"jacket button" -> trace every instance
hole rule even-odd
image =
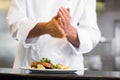
[[[78,21],[77,26],[79,26],[79,22]]]

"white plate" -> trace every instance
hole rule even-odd
[[[27,67],[21,67],[21,69],[25,70],[29,70],[33,72],[35,72],[39,73],[37,72],[42,73],[73,73],[79,71],[87,70],[87,68],[82,69],[84,70],[71,69],[61,70],[63,69],[44,69],[46,70],[35,69]]]

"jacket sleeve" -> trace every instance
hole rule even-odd
[[[25,1],[27,0],[13,0],[9,9],[8,12],[7,20],[9,29],[10,30],[10,34],[13,35],[11,36],[20,42],[24,44],[25,47],[28,47],[32,44],[27,44],[26,41],[26,39],[30,30],[35,26],[37,22],[35,20],[31,20],[27,18],[26,13],[26,8]]]
[[[76,48],[70,44],[74,50],[75,52],[79,54],[80,53],[87,53],[91,51],[98,43],[100,39],[101,35],[101,33],[99,29],[97,24],[96,11],[96,0],[87,0],[85,4],[83,5],[85,5],[84,10],[80,19],[79,22],[78,26],[75,28],[77,28],[78,36],[80,43],[80,44],[79,48]]]

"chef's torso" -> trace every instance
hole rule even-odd
[[[83,68],[83,59],[82,54],[77,55],[74,50],[70,45],[70,43],[66,38],[60,39],[51,37],[51,36],[47,34],[39,37],[37,41],[31,47],[27,48],[20,48],[19,56],[21,56],[21,59],[20,59],[19,58],[18,63],[16,59],[16,66],[19,62],[20,66],[29,66],[32,61],[39,61],[42,57],[49,58],[54,64],[60,63],[72,68]],[[60,7],[63,7],[70,8],[70,12],[71,12],[72,19],[74,19],[76,10],[77,10],[77,6],[79,5],[80,1],[81,0],[75,0],[77,1],[71,0],[39,0],[25,0],[26,8],[26,16],[30,19],[34,21],[42,22],[49,21],[53,16],[57,15],[57,13]],[[23,47],[23,45],[20,46]],[[21,60],[23,61],[19,61],[19,60]]]

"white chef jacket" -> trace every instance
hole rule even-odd
[[[100,37],[100,33],[99,29],[97,25],[96,14],[96,0],[49,0],[13,0],[9,10],[8,12],[7,21],[8,19],[8,24],[12,37],[19,41],[20,42],[18,52],[16,55],[14,64],[14,68],[27,67],[29,67],[31,62],[34,61],[38,61],[42,58],[44,57],[50,59],[53,64],[57,64],[60,63],[71,68],[78,69],[82,69],[84,68],[83,53],[87,53],[93,49],[99,41]],[[77,48],[70,43],[66,38],[62,38],[62,39],[52,37],[49,35],[48,34],[38,37],[27,40],[27,37],[31,29],[33,29],[35,25],[39,22],[48,22],[54,16],[56,16],[59,9],[61,6],[68,8],[70,8],[70,12],[72,19],[71,24],[77,29],[79,41],[80,41],[80,45],[79,48]]]

